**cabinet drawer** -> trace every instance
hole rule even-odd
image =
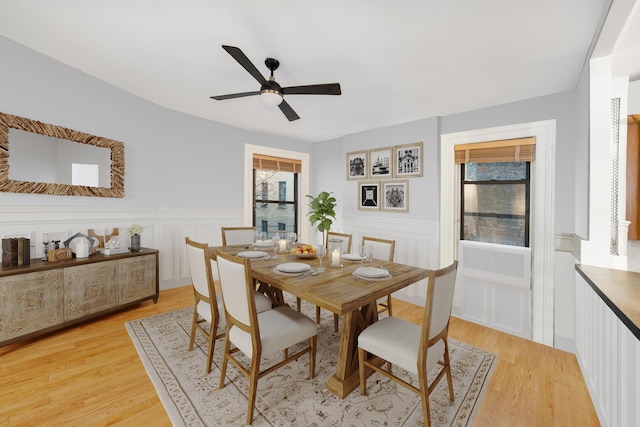
[[[0,341],[6,340],[63,323],[63,270],[53,270],[42,273],[30,273],[0,278]]]
[[[64,320],[68,321],[106,310],[117,305],[118,273],[118,261],[109,261],[100,263],[64,268]]]
[[[120,260],[119,283],[120,283],[119,296],[119,304],[123,304],[141,299],[156,294],[156,270],[156,255],[147,255],[146,256],[134,257]]]

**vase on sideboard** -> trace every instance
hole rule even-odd
[[[131,236],[131,251],[140,251],[141,249],[141,237],[139,234],[135,234]]]

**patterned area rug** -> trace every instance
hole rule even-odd
[[[361,396],[358,388],[344,399],[340,399],[326,389],[325,384],[329,376],[334,373],[340,335],[333,333],[333,315],[324,309],[319,327],[316,378],[308,380],[308,355],[277,370],[259,381],[253,426],[422,426],[424,423],[419,396],[379,374],[374,373],[367,381],[367,396]],[[244,425],[246,420],[248,381],[233,365],[229,364],[225,388],[218,389],[223,340],[216,342],[213,370],[205,375],[206,341],[198,332],[194,351],[188,352],[192,307],[125,323],[126,327],[145,367],[174,426],[213,426]],[[497,360],[495,355],[458,341],[449,338],[455,399],[453,404],[449,403],[446,378],[441,381],[430,397],[432,426],[463,426],[472,425],[474,414],[479,405]],[[315,319],[315,306],[303,303],[303,313]],[[281,357],[279,353],[265,359],[264,366]]]

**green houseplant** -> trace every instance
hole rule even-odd
[[[331,218],[335,219],[335,211],[334,209],[337,204],[335,198],[331,196],[332,193],[324,191],[319,193],[316,197],[309,195],[305,196],[310,198],[310,210],[308,214],[310,222],[314,225],[317,223],[317,230],[323,233],[322,245],[326,247],[326,237],[327,233],[330,229],[333,222]]]

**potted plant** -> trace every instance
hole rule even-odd
[[[326,247],[326,237],[327,233],[330,229],[333,222],[331,218],[335,219],[335,211],[334,209],[337,204],[335,198],[331,196],[332,193],[324,191],[320,193],[315,197],[308,195],[306,197],[310,198],[310,210],[308,213],[310,222],[314,225],[317,223],[317,230],[323,233],[322,245]]]

